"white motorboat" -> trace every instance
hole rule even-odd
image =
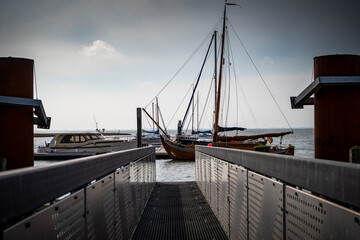
[[[38,153],[82,153],[97,154],[123,150],[129,149],[137,147],[137,141],[133,140],[106,138],[100,133],[59,133],[54,135],[54,136],[50,143],[46,143],[46,146],[38,146]]]

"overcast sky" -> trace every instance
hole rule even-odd
[[[101,128],[112,129],[136,129],[136,107],[145,107],[160,90],[171,78],[207,35],[221,17],[224,4],[221,0],[39,0],[14,0],[0,2],[0,56],[5,57],[9,56],[35,59],[38,98],[43,101],[47,115],[52,117],[52,130],[79,130],[95,128],[94,115]],[[291,110],[289,96],[296,96],[311,83],[313,68],[313,57],[332,54],[360,54],[360,2],[356,0],[250,0],[235,0],[241,7],[232,7],[228,9],[228,17],[286,116],[292,127],[313,127],[313,106],[308,106],[301,110]],[[252,127],[288,127],[284,121],[263,87],[255,85],[261,80],[249,60],[238,63],[243,66],[236,72],[243,82],[242,86],[250,105],[261,102],[260,106],[251,106],[252,112],[255,116],[257,125],[250,121],[240,123]],[[188,66],[186,74],[174,80],[159,98],[161,109],[165,122],[169,122],[179,102],[198,73],[201,62],[194,62]],[[244,50],[234,44],[233,53],[246,56]],[[175,128],[179,116],[168,127]]]

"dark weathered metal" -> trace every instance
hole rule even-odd
[[[321,76],[331,76],[336,79],[334,76],[349,76],[347,83],[343,83],[336,86],[326,86],[322,87],[314,94],[315,114],[314,113],[315,123],[314,129],[315,135],[315,158],[328,159],[349,162],[349,149],[360,143],[360,55],[330,55],[328,56],[320,56],[314,58],[314,79],[321,78]]]
[[[326,56],[314,57],[314,81],[301,93],[296,97],[290,97],[292,108],[303,108],[303,105],[314,104],[314,114],[315,122],[314,126],[315,138],[315,158],[326,159],[349,162],[349,149],[359,144],[360,140],[360,55],[330,55]],[[314,93],[314,99],[310,98]]]
[[[303,108],[303,105],[313,105],[314,103],[314,99],[310,97],[320,89],[320,88],[329,86],[352,85],[349,87],[353,86],[360,85],[360,76],[320,76],[315,79],[311,84],[296,97],[291,97],[292,108]],[[336,98],[338,102],[342,102],[342,99]]]
[[[227,239],[226,235],[220,225],[200,191],[195,182],[185,182],[183,183],[157,183],[145,209],[140,221],[133,235],[132,239]]]
[[[137,108],[137,147],[142,147],[142,113],[141,108]]]
[[[43,128],[48,129],[50,128],[50,124],[51,118],[46,116],[45,110],[43,106],[42,101],[37,99],[20,98],[14,97],[0,96],[0,105],[13,106],[22,106],[31,107],[35,108],[34,113],[38,118],[34,118],[34,124],[38,125],[38,128]]]
[[[0,141],[1,145],[0,150],[0,157],[7,158],[7,169],[15,169],[25,167],[33,166],[33,108],[29,107],[10,106],[0,105]],[[0,96],[33,99],[33,71],[34,61],[30,59],[15,58],[10,57],[6,58],[0,58]],[[21,146],[21,151],[19,151],[19,146]]]
[[[18,217],[41,206],[46,203],[52,201],[56,198],[62,195],[80,188],[94,180],[113,172],[117,169],[139,159],[155,153],[154,147],[143,148],[105,154],[72,160],[64,162],[56,163],[44,166],[25,168],[20,170],[14,170],[0,173],[0,209],[0,226],[10,220]]]
[[[249,151],[221,148],[214,147],[196,146],[196,151],[233,163],[246,168],[252,171],[271,177],[275,178],[290,185],[296,186],[307,189],[318,194],[328,197],[330,199],[359,208],[360,206],[360,164],[345,163],[327,160],[304,158],[263,153]]]

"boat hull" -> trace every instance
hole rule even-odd
[[[175,143],[168,139],[165,139],[165,138],[161,136],[161,140],[164,148],[171,158],[175,160],[195,160],[195,145],[184,145]]]
[[[92,144],[70,148],[70,147],[65,148],[57,147],[49,147],[45,146],[41,147],[38,148],[38,153],[60,153],[58,154],[67,153],[91,153],[96,154],[105,153],[124,150],[135,148],[137,147],[137,141],[121,141],[117,142],[105,143],[107,142]]]
[[[180,143],[176,143],[172,141],[161,136],[161,139],[163,146],[170,157],[175,160],[195,160],[195,144],[189,145],[182,144]],[[263,144],[263,142],[254,143],[242,142],[218,142],[212,145],[215,147],[222,147],[235,149],[246,150],[254,151],[254,147]],[[289,148],[275,149],[269,149],[269,153],[281,154],[290,155],[294,155],[294,146]]]

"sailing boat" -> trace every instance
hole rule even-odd
[[[226,9],[227,5],[237,5],[232,3],[229,3],[225,0],[223,22],[221,40],[221,51],[219,72],[218,79],[218,86],[216,99],[214,127],[212,141],[210,142],[195,140],[191,142],[185,142],[181,136],[182,127],[186,118],[190,105],[187,108],[183,121],[179,122],[177,139],[173,140],[159,125],[158,127],[164,134],[160,136],[164,148],[172,159],[181,160],[195,160],[195,145],[209,145],[217,147],[223,147],[247,150],[255,150],[281,154],[285,154],[294,155],[294,147],[290,145],[284,148],[280,147],[271,147],[265,144],[273,137],[281,137],[293,133],[292,131],[276,133],[269,133],[245,136],[219,136],[219,132],[235,130],[244,130],[246,129],[237,127],[233,128],[224,128],[219,126],[220,105],[221,99],[221,92],[223,69],[224,52],[226,24]],[[193,100],[195,89],[194,90],[190,102],[191,103]],[[143,109],[146,114],[156,123],[147,112]],[[210,45],[204,61],[204,63],[209,52]],[[215,32],[211,41],[210,46],[216,34]],[[197,85],[201,75],[201,71],[196,84]],[[215,77],[217,68],[215,64]],[[204,66],[203,63],[201,70]]]

